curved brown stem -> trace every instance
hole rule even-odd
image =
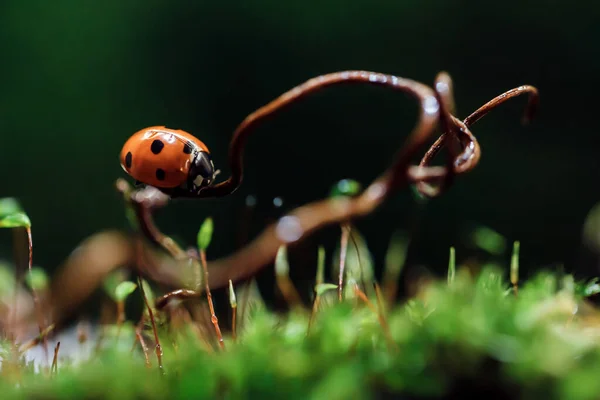
[[[419,124],[407,146],[403,148],[397,159],[397,168],[408,163],[407,156],[413,154],[423,143],[437,122],[439,106],[434,94],[430,88],[416,81],[385,74],[374,72],[357,70],[359,71],[344,71],[327,74],[313,78],[300,85],[293,88],[246,117],[234,132],[231,142],[229,153],[229,161],[232,175],[226,180],[215,185],[204,188],[196,195],[189,195],[197,198],[220,197],[233,193],[241,184],[243,177],[243,158],[245,145],[249,136],[259,124],[287,106],[321,89],[338,84],[349,83],[360,83],[374,85],[385,86],[408,93],[417,98],[420,102],[421,114]]]
[[[530,85],[523,85],[510,90],[499,95],[482,106],[466,118],[463,121],[468,128],[492,110],[508,100],[521,95],[525,94],[529,95],[528,101],[523,118],[523,122],[526,123],[530,122],[534,117],[537,111],[539,104],[539,94],[538,89]]]

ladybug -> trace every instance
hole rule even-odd
[[[203,188],[213,184],[216,174],[211,155],[206,145],[201,141],[185,131],[170,129],[163,126],[153,126],[141,130],[132,135],[125,143],[120,154],[121,168],[136,180],[136,185],[144,184],[153,186],[165,193],[173,197],[197,194]]]

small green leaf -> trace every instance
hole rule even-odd
[[[285,244],[279,247],[276,255],[275,264],[275,271],[277,276],[288,276],[289,272],[289,264],[287,258],[287,250]]]
[[[13,198],[0,198],[0,219],[6,216],[24,212],[17,200]]]
[[[346,196],[350,197],[355,196],[361,192],[362,188],[360,183],[354,180],[348,179],[343,179],[334,185],[330,192],[330,197],[335,197]]]
[[[235,293],[233,285],[231,280],[229,280],[229,299],[231,307],[232,308],[236,308],[237,306],[237,302]]]
[[[103,280],[102,285],[105,291],[112,299],[116,301],[115,294],[116,287],[127,278],[124,270],[120,269],[111,273]]]
[[[510,280],[513,285],[515,285],[518,283],[519,275],[519,262],[520,242],[515,240],[513,247],[513,252],[511,257],[510,274]]]
[[[338,287],[337,285],[329,283],[323,283],[315,285],[315,292],[320,296],[327,291],[337,289]]]
[[[200,228],[197,237],[197,243],[200,250],[206,250],[210,244],[212,237],[214,228],[213,219],[209,217],[205,219]]]
[[[32,225],[29,218],[24,212],[19,212],[17,213],[11,214],[4,216],[0,217],[0,228],[12,228],[21,227],[28,228]]]
[[[137,288],[137,284],[134,283],[129,281],[124,281],[119,284],[115,289],[115,298],[118,302],[122,302]]]
[[[456,269],[455,254],[455,249],[454,247],[450,247],[449,263],[448,268],[448,283],[449,285],[453,283],[455,278]]]
[[[49,280],[47,275],[43,269],[37,267],[33,267],[30,272],[28,270],[25,276],[25,280],[30,289],[35,291],[44,290],[48,288],[48,282]]]
[[[499,255],[505,252],[506,246],[506,239],[501,235],[497,232],[489,228],[484,226],[479,226],[473,233],[473,240],[475,245],[491,254]]]

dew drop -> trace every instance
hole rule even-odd
[[[251,207],[255,206],[257,201],[255,196],[251,195],[248,195],[245,200],[245,204],[247,207]]]
[[[434,114],[438,112],[439,110],[439,106],[438,102],[436,98],[432,96],[430,96],[425,99],[424,104],[424,109],[425,113],[430,114]]]
[[[283,216],[278,222],[276,228],[276,234],[279,239],[286,243],[290,243],[295,241],[299,239],[303,234],[303,230],[297,217],[289,216]]]

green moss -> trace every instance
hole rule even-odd
[[[57,376],[26,373],[19,389],[7,376],[0,381],[3,398],[7,399],[26,394],[38,398],[266,398],[271,397],[295,399],[348,398],[373,398],[376,393],[400,393],[427,396],[449,395],[459,390],[475,390],[480,386],[538,397],[581,399],[597,398],[600,393],[600,348],[598,339],[599,327],[592,316],[573,314],[584,298],[562,278],[547,272],[540,273],[524,284],[515,297],[502,271],[490,267],[475,278],[459,270],[450,286],[445,279],[429,285],[419,297],[390,309],[387,319],[397,351],[390,348],[376,314],[370,309],[352,301],[336,303],[319,311],[308,336],[306,332],[309,313],[297,310],[285,315],[276,315],[263,308],[254,311],[248,325],[242,328],[236,343],[228,337],[226,351],[207,352],[194,335],[186,333],[176,334],[177,350],[170,344],[164,345],[165,377],[158,373],[154,353],[150,351],[151,367],[147,368],[139,350],[132,355],[129,346],[111,346],[111,340],[97,357],[78,366],[59,365]],[[165,343],[173,343],[166,331],[161,333]],[[133,334],[131,330],[122,330],[121,337]]]

